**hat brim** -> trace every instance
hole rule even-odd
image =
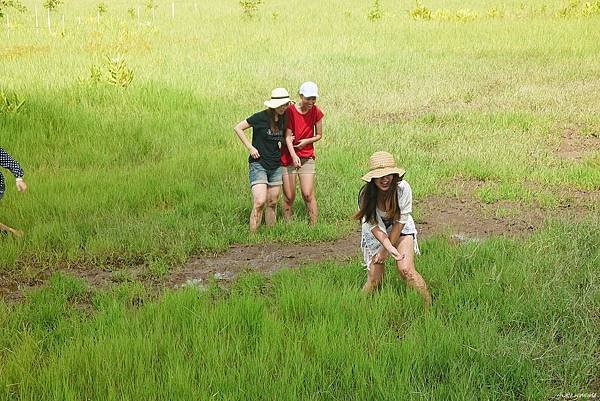
[[[405,174],[405,170],[395,167],[389,167],[385,168],[381,168],[375,169],[370,171],[361,178],[363,181],[370,182],[374,178],[380,178],[387,175],[394,174],[398,174],[401,178]]]
[[[290,99],[288,98],[283,98],[281,99],[271,99],[267,101],[264,102],[264,105],[269,108],[276,108],[286,104],[290,102]]]

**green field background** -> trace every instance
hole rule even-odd
[[[532,207],[555,208],[566,192],[600,190],[600,151],[593,148],[578,159],[562,159],[556,151],[567,131],[588,139],[600,132],[600,6],[599,2],[435,1],[422,3],[435,17],[428,21],[411,18],[414,1],[380,1],[383,18],[371,22],[372,1],[265,1],[252,18],[244,17],[238,1],[176,2],[174,19],[170,2],[159,1],[155,13],[132,1],[105,1],[107,11],[97,21],[97,1],[67,2],[53,13],[50,33],[41,3],[25,2],[29,9],[21,15],[10,9],[0,28],[0,89],[26,101],[20,112],[0,114],[0,145],[22,162],[30,189],[26,194],[17,194],[11,179],[0,209],[0,221],[25,230],[23,239],[0,238],[0,273],[20,281],[66,267],[118,270],[140,265],[155,279],[177,269],[192,255],[221,251],[233,243],[306,243],[342,238],[357,227],[351,218],[368,156],[375,150],[389,150],[406,170],[417,202],[429,195],[455,195],[455,180],[483,182],[482,202],[517,201]],[[591,205],[583,221],[557,218],[528,240],[499,238],[453,248],[441,236],[425,241],[416,266],[430,283],[435,299],[432,314],[423,317],[418,300],[392,273],[382,292],[366,300],[357,294],[365,275],[357,261],[348,265],[324,264],[271,277],[244,276],[227,291],[213,285],[208,292],[180,291],[157,298],[138,281],[99,291],[70,276],[55,275],[48,287],[14,306],[0,300],[0,397],[7,399],[458,399],[550,399],[566,392],[581,393],[598,389],[599,205]],[[305,79],[319,83],[319,107],[325,112],[323,140],[317,143],[319,224],[309,229],[301,199],[296,202],[296,220],[248,235],[247,223],[252,203],[247,181],[247,153],[231,127],[261,108],[273,87],[284,86],[293,94]],[[105,57],[124,57],[135,78],[126,89],[89,79],[92,65],[106,73]],[[34,27],[37,7],[40,28]]]

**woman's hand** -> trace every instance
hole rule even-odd
[[[255,147],[251,146],[249,149],[249,153],[250,155],[253,159],[257,159],[261,157],[260,156],[259,152]]]
[[[299,150],[303,149],[303,148],[309,144],[309,140],[305,138],[306,139],[301,139],[298,143],[294,145],[294,149],[295,148]]]
[[[382,245],[384,250],[388,252],[396,261],[402,261],[406,256],[405,254],[401,254],[398,250],[392,243],[385,232],[377,226],[372,229],[372,232],[375,237]]]
[[[385,260],[389,255],[388,251],[386,249],[382,248],[373,258],[372,263],[380,264],[385,262]]]
[[[294,166],[296,168],[300,168],[301,166],[301,160],[297,155],[293,155],[292,157]]]
[[[21,192],[25,192],[27,189],[27,185],[23,179],[17,179],[16,182],[16,186],[18,191]]]
[[[390,252],[391,256],[397,261],[399,261],[403,260],[406,256],[405,254],[400,254],[398,250],[395,248],[392,249],[394,250]]]

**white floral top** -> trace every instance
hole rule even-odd
[[[363,217],[361,241],[361,249],[363,253],[364,265],[368,267],[372,259],[382,247],[381,243],[376,239],[372,232],[375,227],[378,227],[389,235],[394,221],[386,215],[383,211],[376,209],[377,222],[373,223],[367,222]],[[401,233],[407,235],[414,235],[415,254],[419,254],[419,250],[417,242],[417,232],[412,213],[412,191],[410,185],[404,179],[398,183],[398,204],[401,212],[400,219],[396,221],[404,225]]]

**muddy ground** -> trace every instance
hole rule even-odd
[[[22,300],[24,291],[43,285],[55,271],[62,271],[83,278],[93,287],[104,288],[125,280],[139,280],[158,291],[163,288],[179,288],[186,285],[202,286],[214,279],[226,282],[232,280],[242,271],[256,271],[269,274],[282,268],[296,268],[311,263],[328,260],[342,262],[358,258],[360,234],[357,223],[357,229],[345,237],[332,242],[301,244],[280,244],[234,245],[224,252],[215,256],[199,255],[193,256],[182,266],[173,268],[170,274],[160,279],[147,277],[145,266],[127,267],[125,276],[122,270],[100,269],[96,266],[83,266],[44,270],[29,278],[15,278],[0,274],[0,297],[10,302]],[[569,188],[550,189],[559,200],[557,205],[549,207],[530,202],[526,204],[522,202],[502,200],[487,204],[480,201],[476,196],[477,191],[485,186],[485,182],[456,178],[450,185],[453,195],[434,195],[421,200],[416,199],[413,207],[420,240],[437,234],[456,244],[467,241],[477,241],[493,236],[525,236],[542,227],[547,219],[557,218],[579,220],[598,212],[600,208],[600,190],[588,191]],[[557,157],[577,161],[587,158],[600,148],[600,136],[596,131],[582,135],[585,127],[574,125],[563,129],[562,139],[554,152]],[[531,184],[533,192],[539,189],[537,185]]]
[[[543,208],[538,205],[509,201],[499,201],[489,204],[482,203],[474,194],[485,182],[456,180],[452,184],[458,196],[430,196],[421,201],[415,201],[413,209],[421,211],[416,218],[420,240],[436,235],[442,236],[455,243],[481,240],[491,236],[525,236],[542,227],[547,218],[567,217],[578,220],[597,212],[600,204],[600,191],[568,190],[559,195],[560,201],[555,208]],[[300,244],[282,244],[234,245],[224,252],[215,256],[198,255],[191,257],[185,265],[173,268],[170,274],[160,279],[146,277],[144,266],[128,268],[126,276],[91,266],[56,269],[86,279],[92,287],[104,288],[124,280],[140,280],[156,290],[163,288],[179,288],[186,285],[203,286],[213,279],[226,282],[235,278],[242,271],[256,271],[269,274],[282,268],[296,268],[311,263],[323,261],[348,261],[358,257],[360,234],[358,228],[344,238],[331,242]],[[22,299],[24,290],[44,285],[53,272],[47,270],[26,281],[0,276],[0,297],[13,302]]]

